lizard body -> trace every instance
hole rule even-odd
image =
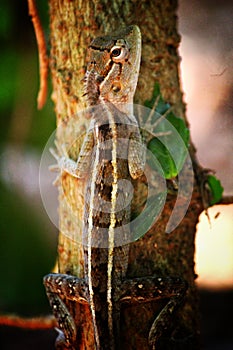
[[[165,328],[165,321],[178,305],[186,289],[186,284],[179,278],[144,277],[127,280],[128,255],[130,235],[130,204],[129,197],[133,187],[127,188],[126,183],[138,178],[143,174],[145,150],[141,139],[139,127],[136,119],[133,115],[133,99],[138,77],[141,53],[141,40],[140,31],[137,26],[130,26],[115,34],[94,39],[89,48],[90,59],[84,80],[85,92],[92,117],[88,131],[76,163],[69,159],[63,157],[57,160],[63,170],[77,177],[87,176],[83,225],[84,273],[84,278],[58,274],[51,274],[45,277],[44,281],[49,299],[61,331],[57,346],[64,343],[68,349],[76,349],[77,339],[77,328],[62,297],[82,303],[88,303],[90,307],[94,331],[96,350],[113,350],[120,348],[120,307],[122,302],[150,301],[159,298],[172,298],[153,323],[150,334],[150,343],[153,349],[161,334],[161,326]]]

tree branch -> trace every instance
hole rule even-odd
[[[18,316],[12,315],[0,315],[0,326],[16,327],[20,328],[33,329],[49,329],[53,328],[57,326],[56,320],[52,317],[50,316],[46,317],[32,318],[23,318]]]
[[[35,0],[28,0],[29,14],[31,17],[36,37],[38,47],[40,76],[40,86],[37,99],[37,107],[38,109],[42,109],[46,101],[47,97],[47,90],[48,74],[49,62],[47,54],[46,42],[44,33],[41,22],[39,17],[37,8],[35,2]]]

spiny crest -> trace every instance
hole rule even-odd
[[[84,92],[83,96],[87,96],[87,100],[90,105],[94,105],[98,103],[98,101],[100,94],[99,87],[98,76],[97,72],[92,69],[92,70],[89,71],[87,70],[85,75],[83,79],[84,87]]]

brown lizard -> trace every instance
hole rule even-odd
[[[120,312],[121,304],[155,300],[168,297],[168,302],[153,322],[149,336],[149,341],[151,348],[155,349],[157,342],[165,329],[169,328],[169,322],[170,318],[182,300],[187,288],[186,283],[179,277],[148,276],[141,278],[127,279],[128,252],[131,239],[130,222],[130,197],[132,188],[125,185],[142,176],[145,163],[145,147],[142,141],[137,120],[133,114],[133,100],[138,78],[141,54],[141,37],[139,27],[131,26],[113,34],[100,37],[93,40],[89,47],[90,60],[84,80],[85,92],[89,106],[89,112],[92,116],[91,122],[81,149],[77,162],[72,161],[68,156],[57,157],[59,167],[76,177],[88,177],[86,186],[83,230],[84,268],[84,278],[61,274],[50,274],[43,279],[49,300],[60,329],[58,348],[63,343],[67,349],[77,349],[77,327],[64,300],[74,300],[81,303],[88,303],[90,307],[95,338],[95,350],[119,349],[121,345],[120,336]]]

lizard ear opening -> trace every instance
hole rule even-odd
[[[116,93],[120,91],[121,89],[121,84],[118,82],[114,82],[112,85],[112,91]]]

